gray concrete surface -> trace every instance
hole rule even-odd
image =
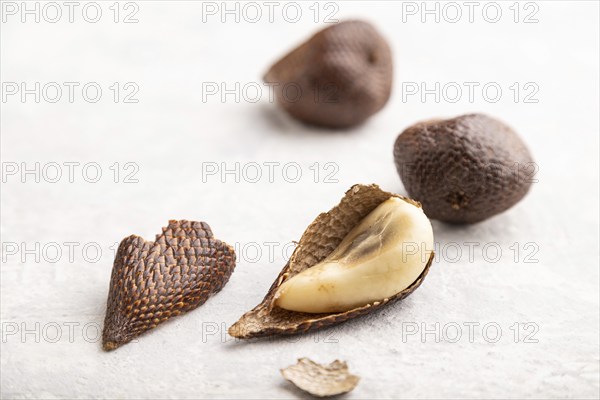
[[[51,24],[52,9],[37,23],[5,9],[1,33],[1,82],[60,84],[64,96],[55,104],[52,84],[36,103],[33,96],[8,95],[1,104],[2,222],[1,317],[2,321],[1,382],[2,398],[295,398],[304,396],[283,380],[278,371],[303,356],[322,362],[343,359],[362,380],[348,398],[597,398],[599,394],[598,142],[598,2],[536,2],[526,8],[521,2],[518,24],[510,2],[499,2],[503,16],[497,24],[484,20],[481,2],[469,23],[467,6],[458,2],[463,19],[451,24],[452,11],[440,3],[440,23],[431,16],[421,23],[421,3],[337,2],[338,10],[321,5],[317,25],[311,3],[298,3],[303,14],[297,24],[284,20],[281,3],[269,23],[267,6],[261,2],[262,20],[254,24],[248,7],[238,23],[194,2],[138,1],[137,23],[115,23],[111,3],[101,2],[102,18],[94,24],[81,15],[85,2],[76,7],[71,24],[64,5],[62,20]],[[226,335],[226,328],[262,299],[304,229],[318,213],[330,209],[353,183],[379,183],[384,189],[405,193],[393,165],[392,146],[398,132],[418,120],[482,111],[510,123],[528,143],[540,169],[530,194],[512,210],[478,225],[461,227],[432,223],[440,254],[423,286],[406,300],[367,317],[322,332],[289,339],[239,342]],[[257,103],[253,93],[202,98],[211,85],[257,84],[271,62],[322,26],[325,16],[334,10],[336,19],[359,17],[373,21],[389,41],[395,54],[396,80],[391,101],[379,114],[351,132],[333,133],[299,125],[277,111],[264,87]],[[102,352],[98,338],[103,321],[115,243],[133,232],[151,240],[170,219],[207,220],[218,237],[236,246],[240,257],[237,268],[226,288],[202,307],[172,321],[113,353]],[[451,84],[437,103],[433,95],[409,94],[424,81],[429,89],[455,82],[464,90],[455,104]],[[101,99],[92,104],[94,86],[84,98],[81,88],[92,81],[102,89]],[[33,174],[21,175],[23,168],[33,168],[40,162],[40,183]],[[136,9],[121,2],[119,21]],[[77,82],[72,103],[63,82]],[[241,178],[221,173],[239,163]],[[465,82],[477,82],[472,103]],[[68,162],[79,162],[70,183]],[[122,102],[135,89],[137,84],[136,103]],[[493,87],[500,87],[503,95],[494,103]],[[487,100],[480,89],[492,82]],[[531,12],[538,23],[522,22]],[[256,169],[256,162],[262,175],[254,184]],[[511,85],[520,87],[517,102]],[[55,184],[56,166],[63,175]],[[121,94],[114,102],[116,81]],[[94,184],[96,168],[103,174]],[[275,169],[270,183],[269,164]]]

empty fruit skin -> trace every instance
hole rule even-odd
[[[171,220],[153,243],[133,234],[121,241],[115,259],[112,272],[103,332],[103,348],[108,351],[127,343],[143,333],[156,327],[169,319],[199,307],[212,295],[220,291],[229,279],[235,267],[235,253],[232,247],[214,237],[211,228],[204,222]]]
[[[475,223],[489,218],[510,208],[523,198],[529,190],[537,168],[528,149],[516,132],[500,121],[482,114],[469,114],[446,120],[432,120],[418,123],[408,128],[399,135],[394,146],[394,156],[396,167],[404,185],[410,196],[421,203],[426,214],[430,218],[455,223]]]
[[[295,118],[306,123],[331,128],[346,128],[360,124],[383,107],[390,97],[393,74],[393,67],[391,51],[386,41],[371,24],[361,21],[345,21],[322,30],[274,64],[264,77],[265,82],[272,84],[279,104],[288,113]]]
[[[390,297],[411,285],[423,271],[429,259],[433,246],[433,234],[430,222],[420,208],[399,198],[392,197],[382,203],[366,217],[348,234],[331,254],[318,264],[282,283],[275,296],[277,306],[288,310],[311,313],[342,312],[379,300]]]

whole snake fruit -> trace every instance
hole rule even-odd
[[[113,266],[103,333],[103,348],[108,351],[127,343],[136,337],[173,317],[194,309],[201,305],[213,294],[221,290],[230,278],[235,266],[235,254],[232,247],[214,237],[210,228],[205,222],[181,221],[172,220],[152,242],[135,235],[123,239],[118,249]]]
[[[360,124],[384,107],[390,96],[393,77],[393,66],[391,50],[387,42],[370,23],[362,21],[346,21],[323,29],[273,65],[264,77],[265,82],[273,85],[278,103],[292,117],[309,124],[331,128],[347,128]]]
[[[535,181],[537,167],[528,148],[517,132],[500,120],[484,114],[468,114],[449,119],[435,119],[417,123],[404,130],[398,137],[394,145],[394,157],[397,170],[409,195],[421,203],[428,217],[450,223],[467,224],[480,222],[508,210],[524,198]]]

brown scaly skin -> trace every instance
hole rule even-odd
[[[288,335],[302,333],[321,328],[328,327],[371,312],[408,296],[421,284],[428,272],[434,257],[433,252],[423,272],[412,285],[392,297],[344,312],[316,314],[290,311],[274,306],[274,296],[281,283],[321,261],[334,250],[348,233],[365,217],[380,204],[391,197],[398,197],[420,207],[419,203],[396,194],[383,191],[376,185],[354,185],[346,194],[339,204],[328,212],[320,214],[305,231],[289,261],[272,285],[263,301],[253,309],[245,314],[233,325],[229,328],[229,334],[235,337],[245,339],[279,335]]]
[[[393,65],[391,51],[385,39],[369,23],[361,21],[346,21],[323,29],[273,65],[264,78],[265,82],[275,84],[274,89],[279,105],[294,118],[309,124],[331,128],[347,128],[360,124],[384,107],[390,96],[393,77]]]
[[[214,238],[209,225],[203,222],[181,221],[172,220],[154,242],[146,241],[135,234],[124,239],[117,250],[112,273],[103,332],[103,348],[108,351],[113,350],[171,318],[196,308],[205,302],[211,295],[220,291],[230,278],[235,266],[235,254],[232,247]]]
[[[426,214],[430,218],[453,223],[473,223],[485,220],[510,208],[523,198],[530,188],[536,169],[531,154],[519,136],[509,127],[500,121],[482,114],[469,114],[446,120],[432,120],[418,123],[408,128],[399,135],[394,146],[394,156],[396,167],[404,185],[410,196],[421,203]]]

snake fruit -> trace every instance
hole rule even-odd
[[[327,212],[319,215],[306,229],[289,261],[271,287],[262,302],[244,315],[228,329],[230,335],[239,338],[251,338],[302,333],[315,329],[331,326],[368,313],[408,296],[421,284],[428,272],[434,256],[431,246],[433,238],[429,221],[422,213],[419,203],[399,195],[383,191],[376,185],[354,185],[346,194],[339,204]],[[390,291],[383,290],[378,279],[374,281],[375,285],[366,284],[362,286],[355,281],[367,278],[369,272],[381,273],[381,269],[400,270],[408,264],[404,254],[395,253],[385,242],[391,240],[397,244],[404,239],[411,241],[419,247],[421,240],[425,239],[427,249],[417,252],[422,261],[421,266],[410,271],[411,280]],[[300,290],[291,300],[295,305],[280,302],[286,283],[310,273],[312,267],[331,261],[331,255],[336,253],[349,255],[361,259],[345,274],[335,268],[322,280],[317,282],[317,290],[302,291],[304,282],[300,282]],[[422,217],[381,220],[383,224],[366,223],[361,230],[361,223],[368,220],[371,213],[377,214],[377,209],[390,200],[397,200],[416,210]],[[400,229],[389,234],[379,235],[379,228],[386,226],[386,221],[399,224]],[[357,271],[367,265],[371,256],[382,257],[380,262],[371,263],[367,271]],[[357,251],[345,251],[344,246],[350,237],[351,247]],[[324,283],[324,294],[316,294],[320,283]],[[415,232],[415,237],[402,233],[402,225],[406,231]],[[383,245],[379,245],[379,239],[367,240],[364,236],[381,238]],[[334,283],[338,291],[327,288],[327,283]],[[422,228],[426,232],[424,237],[419,233]],[[343,282],[349,277],[352,282]],[[381,291],[373,294],[373,290]]]
[[[430,218],[452,223],[476,223],[506,211],[520,201],[528,192],[535,179],[537,167],[525,143],[513,129],[501,121],[483,114],[469,114],[445,120],[438,119],[417,123],[403,131],[398,137],[394,146],[394,157],[397,170],[409,195],[421,203],[425,212]]]
[[[360,124],[384,107],[390,96],[393,78],[393,64],[391,51],[387,42],[370,23],[359,21],[345,21],[323,29],[273,65],[264,77],[265,82],[272,85],[279,105],[291,116],[305,123],[330,128],[347,128]]]
[[[205,222],[179,221],[172,220],[152,242],[135,235],[123,239],[119,246],[113,266],[103,332],[103,348],[108,351],[127,343],[141,334],[176,316],[196,308],[202,304],[212,295],[220,291],[230,278],[235,266],[235,254],[232,247],[214,237],[210,227]]]

